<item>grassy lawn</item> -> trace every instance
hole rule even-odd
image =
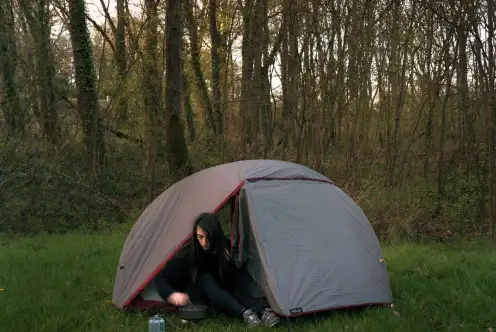
[[[118,232],[90,235],[72,235],[31,238],[9,243],[0,240],[0,290],[0,332],[41,331],[54,332],[71,331],[147,331],[147,320],[150,314],[128,313],[120,312],[107,302],[111,298],[115,269],[126,233]],[[324,319],[301,319],[293,322],[293,331],[476,331],[486,331],[491,327],[496,329],[496,245],[480,244],[439,244],[435,245],[402,244],[385,247],[398,317],[388,307],[350,313],[337,312]],[[168,316],[169,326],[168,331],[241,331],[246,329],[242,323],[220,317],[211,318],[191,327],[181,325],[176,317]],[[288,326],[284,325],[277,330],[287,331]]]

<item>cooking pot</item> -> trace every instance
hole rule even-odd
[[[197,321],[206,318],[208,314],[209,308],[208,306],[204,305],[188,305],[183,307],[179,308],[179,316],[183,319],[189,321]]]

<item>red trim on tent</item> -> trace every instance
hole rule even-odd
[[[211,213],[215,213],[223,207],[227,202],[227,201],[235,195],[237,194],[244,184],[244,181],[241,181],[236,188],[222,201]]]
[[[284,181],[291,180],[295,180],[312,181],[325,183],[334,184],[332,181],[324,179],[319,179],[304,177],[258,177],[254,177],[252,178],[248,178],[244,181],[250,181],[269,180],[279,180]]]
[[[130,306],[132,302],[138,295],[151,281],[162,269],[169,260],[179,251],[192,236],[191,232],[168,256],[158,265],[150,275],[135,291],[124,303],[123,308]],[[211,213],[216,213],[227,201],[239,191],[244,184],[244,182],[242,182],[215,208]]]

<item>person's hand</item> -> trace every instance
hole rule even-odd
[[[168,302],[176,306],[184,306],[189,303],[190,303],[190,300],[188,294],[179,292],[173,292],[168,298]]]

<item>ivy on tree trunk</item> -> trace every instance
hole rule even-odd
[[[82,120],[84,135],[84,141],[89,159],[89,164],[91,168],[91,174],[95,176],[100,173],[100,169],[104,162],[105,146],[103,134],[102,121],[99,112],[99,107],[96,89],[96,77],[92,54],[92,45],[86,22],[84,0],[69,0],[69,27],[72,45],[74,62],[77,97],[77,108]]]

